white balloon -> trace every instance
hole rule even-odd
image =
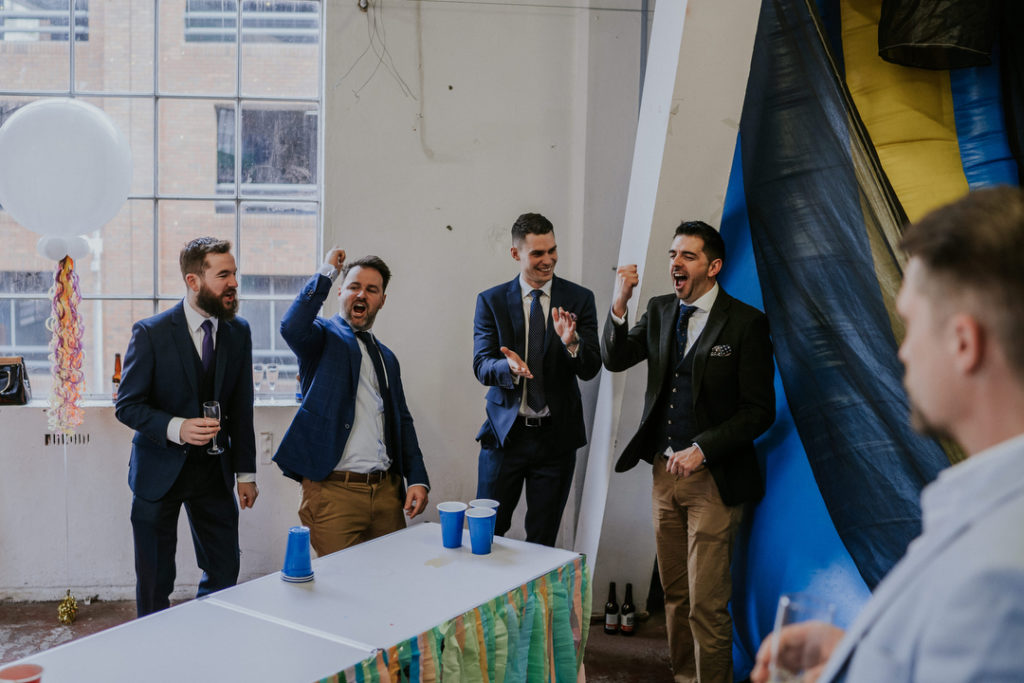
[[[16,111],[0,128],[0,203],[19,224],[42,235],[74,236],[100,228],[116,215],[126,200],[131,181],[131,152],[126,139],[103,110],[81,101],[63,98],[49,98],[36,101]]]
[[[67,254],[77,261],[89,255],[90,251],[90,244],[83,236],[74,236],[65,239],[66,243]]]
[[[44,236],[37,242],[37,252],[43,257],[51,260],[58,261],[68,254],[68,249],[66,240],[62,237],[54,236]]]

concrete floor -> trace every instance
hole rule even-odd
[[[70,626],[60,624],[57,617],[57,601],[24,603],[0,602],[0,665],[61,644],[120,624],[135,618],[135,601],[87,601],[78,595],[79,609],[77,620]],[[585,678],[588,683],[672,683],[663,613],[658,613],[638,624],[637,633],[631,637],[604,634],[600,621],[592,625],[584,659]]]

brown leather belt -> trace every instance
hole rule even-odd
[[[389,475],[389,471],[374,471],[369,473],[365,473],[345,471],[336,471],[330,473],[326,478],[327,481],[335,481],[376,484],[384,481]]]

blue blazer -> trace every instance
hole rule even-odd
[[[145,500],[157,500],[165,495],[177,478],[186,460],[189,445],[179,445],[167,440],[167,428],[172,417],[194,418],[202,416],[197,368],[198,355],[188,329],[182,302],[167,311],[135,323],[130,343],[126,352],[123,373],[116,404],[116,417],[135,431],[129,469],[129,483],[133,492]],[[223,475],[229,491],[233,489],[235,472],[256,472],[253,420],[252,347],[250,328],[244,319],[236,317],[233,321],[220,320],[217,330],[214,395],[222,407],[221,430],[216,438],[225,451],[220,457]]]
[[[474,324],[474,372],[478,380],[487,387],[485,408],[487,418],[476,437],[484,446],[488,437],[497,441],[494,445],[503,446],[517,416],[522,398],[522,385],[515,382],[506,359],[500,350],[501,345],[510,348],[526,361],[527,354],[522,294],[518,276],[511,281],[491,288],[478,295]],[[554,330],[549,311],[545,337],[544,378],[545,399],[558,430],[558,448],[577,449],[587,442],[581,399],[577,379],[590,380],[600,371],[601,361],[594,295],[589,289],[555,276],[551,288],[551,309],[561,307],[577,315],[577,331],[581,342],[575,359],[570,355]]]
[[[362,353],[354,332],[340,316],[325,319],[317,316],[334,283],[323,275],[313,275],[282,318],[281,334],[298,358],[301,380],[303,400],[273,459],[286,476],[299,480],[305,478],[321,482],[332,472],[343,452],[352,428]],[[430,485],[402,385],[399,364],[394,353],[383,344],[379,344],[389,382],[392,409],[398,423],[393,442],[398,454],[388,453],[392,460],[391,470],[411,484]]]

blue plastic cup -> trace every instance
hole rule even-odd
[[[462,539],[465,514],[468,506],[464,503],[451,501],[437,504],[441,522],[443,546],[447,548],[458,548],[462,546]]]
[[[311,579],[313,575],[310,552],[310,531],[308,527],[302,526],[293,526],[289,530],[286,552],[282,572],[282,578],[286,580],[302,579],[307,580]]]
[[[493,508],[486,508],[478,507],[472,508],[465,512],[469,527],[472,553],[479,555],[490,554],[492,545],[494,524],[496,512]]]
[[[482,498],[469,501],[470,508],[487,508],[492,509],[496,512],[500,505],[499,501],[491,499]],[[491,538],[493,543],[494,530],[496,521],[496,514],[490,518],[491,522]]]

